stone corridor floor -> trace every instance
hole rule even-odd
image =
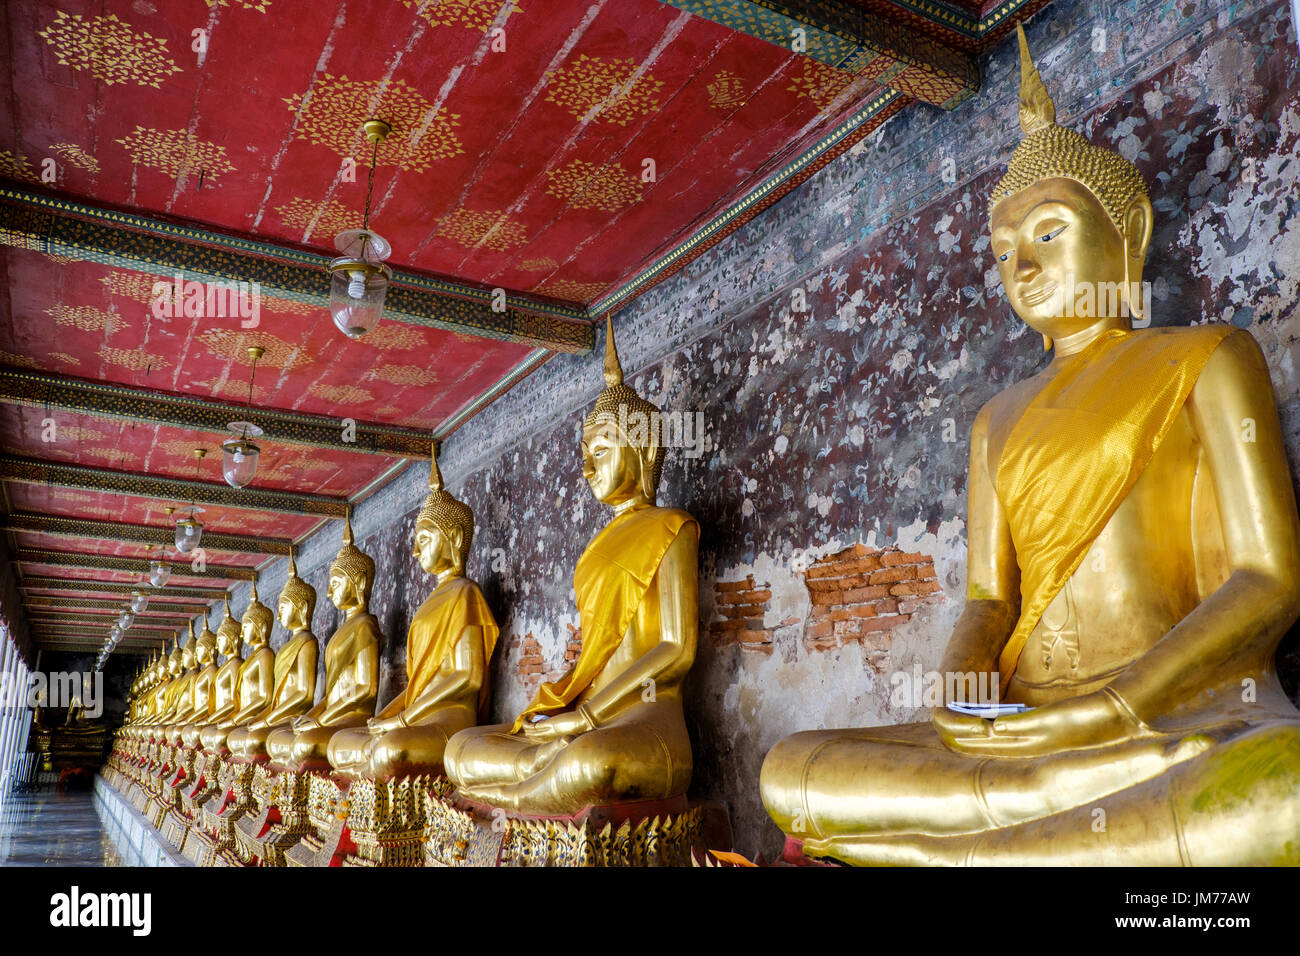
[[[0,793],[0,866],[118,866],[122,863],[97,815],[91,791],[62,793],[51,789],[30,793]]]

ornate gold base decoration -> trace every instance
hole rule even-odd
[[[357,851],[344,865],[356,865],[390,867],[418,867],[424,865],[424,841],[427,821],[425,795],[433,786],[435,780],[425,775],[378,782],[368,779],[358,780],[352,784],[348,796],[350,806],[347,818],[348,833]]]
[[[163,837],[174,849],[184,854],[190,830],[190,820],[184,813],[173,806],[167,808],[162,816],[161,825],[156,827],[161,833]]]
[[[181,804],[188,816],[197,821],[204,806],[220,789],[218,774],[220,763],[220,755],[202,751],[193,766],[193,776],[180,795]]]
[[[485,808],[455,798],[444,781],[423,792],[427,818],[424,854],[426,866],[633,867],[692,866],[694,851],[706,851],[711,841],[731,845],[726,810],[717,804],[688,803],[684,801],[652,801],[608,807],[592,807],[570,818],[526,817],[498,809]],[[677,812],[662,808],[672,804]]]
[[[329,866],[341,842],[345,852],[348,845],[345,836],[348,807],[347,797],[348,785],[326,774],[311,774],[308,784],[307,814],[311,829],[301,837],[300,841],[285,853],[286,865],[300,867]],[[331,850],[328,854],[321,855],[328,842]]]
[[[256,815],[246,815],[236,823],[234,835],[239,856],[250,862],[255,859],[263,866],[286,866],[285,852],[313,830],[308,814],[309,784],[313,774],[288,771],[278,772],[262,765],[255,768],[253,790],[261,811]]]

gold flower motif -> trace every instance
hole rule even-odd
[[[116,447],[91,446],[78,449],[78,457],[94,459],[114,463],[124,462],[133,464],[139,462],[139,454]]]
[[[420,386],[434,384],[437,380],[437,375],[431,371],[417,365],[387,365],[373,368],[371,372],[372,377],[390,384],[406,386]]]
[[[388,321],[382,323],[372,331],[364,336],[360,341],[373,347],[384,350],[409,350],[424,345],[426,341],[424,334],[418,329],[406,324],[394,321]]]
[[[39,178],[25,156],[20,153],[0,150],[0,176],[36,183],[40,182]]]
[[[276,298],[268,296],[264,294],[260,305],[272,312],[287,314],[312,315],[325,306],[295,300]]]
[[[244,9],[264,13],[272,0],[234,0]],[[206,5],[210,8],[214,6],[220,6],[227,7],[231,5],[229,0],[205,0]]]
[[[97,174],[100,168],[98,160],[88,154],[78,145],[67,143],[58,143],[51,146],[50,150],[61,157],[70,164]]]
[[[286,204],[274,207],[284,224],[291,228],[304,230],[308,236],[320,234],[331,238],[346,228],[359,227],[360,219],[356,213],[343,204],[334,200],[316,202],[296,197]]]
[[[50,261],[58,265],[67,265],[74,261],[72,257],[54,254],[46,252],[42,252],[43,256]],[[2,231],[0,231],[0,244],[13,244],[3,241]]]
[[[546,174],[550,182],[547,188],[548,194],[567,201],[576,209],[595,209],[612,212],[641,200],[642,184],[639,178],[615,163],[598,165],[577,158],[560,169],[548,170]]]
[[[50,357],[57,359],[69,365],[80,365],[80,359],[75,356],[65,352],[53,352],[49,353]]]
[[[156,282],[166,282],[170,284],[171,280],[163,277],[137,272],[121,270],[113,270],[98,280],[109,293],[138,301],[145,304],[151,304],[154,298],[153,289]]]
[[[337,77],[327,73],[314,80],[308,93],[295,95],[284,100],[291,111],[298,113],[298,139],[325,146],[340,156],[353,158],[360,164],[370,163],[372,149],[361,133],[362,123],[375,116],[381,116],[392,125],[392,131],[378,152],[376,163],[416,172],[425,172],[432,163],[464,153],[464,149],[453,128],[459,125],[459,116],[433,104],[399,78],[383,81],[352,81],[345,74]]]
[[[416,14],[433,26],[461,26],[488,32],[504,9],[504,18],[522,11],[516,0],[509,0],[505,3],[500,0],[401,0],[406,8],[415,10]]]
[[[461,245],[470,248],[481,246],[500,251],[505,251],[526,242],[526,230],[523,225],[509,218],[505,212],[496,210],[476,211],[461,207],[439,221],[437,234],[444,236]]]
[[[547,257],[534,258],[526,259],[519,263],[519,268],[525,271],[552,271],[557,268],[559,264],[553,258]]]
[[[148,353],[141,349],[130,350],[103,346],[97,352],[101,359],[107,364],[135,371],[147,370],[167,367],[170,363],[162,356]]]
[[[821,110],[826,109],[855,79],[854,75],[813,59],[804,57],[803,62],[803,74],[786,89],[796,93],[799,98],[809,97]]]
[[[107,435],[96,430],[78,426],[68,426],[60,425],[57,427],[56,440],[59,444],[65,441],[78,442],[95,442],[104,440]]]
[[[61,303],[57,303],[51,308],[44,310],[44,314],[51,316],[57,325],[70,327],[87,332],[103,332],[112,333],[126,324],[118,314],[102,310],[92,306],[67,306]]]
[[[80,15],[57,11],[55,21],[38,35],[54,48],[58,63],[80,71],[87,70],[97,79],[108,85],[130,82],[159,89],[162,81],[182,69],[169,56],[166,40],[136,30],[112,14],[87,18]]]
[[[718,110],[728,111],[738,108],[746,103],[746,92],[739,76],[729,71],[724,70],[717,73],[712,81],[706,88],[709,95],[710,106]]]
[[[0,361],[7,365],[34,368],[39,368],[38,363],[26,356],[20,355],[6,351],[0,349]]]
[[[549,280],[531,291],[559,299],[586,303],[593,300],[608,287],[608,283],[600,282],[584,283],[566,279]]]
[[[248,382],[244,382],[228,379],[220,384],[212,382],[197,382],[193,384],[194,388],[208,389],[212,397],[222,398],[239,402],[245,402],[249,396]],[[264,398],[268,391],[262,386],[254,385],[253,394],[254,401]],[[259,365],[263,364],[260,359]]]
[[[197,338],[216,354],[225,358],[229,358],[247,367],[252,364],[247,352],[248,347],[259,346],[264,350],[264,354],[258,361],[258,367],[267,366],[286,370],[302,365],[311,364],[315,359],[300,345],[295,345],[268,332],[260,330],[215,329],[200,334]]]
[[[311,387],[308,391],[309,395],[330,402],[344,405],[365,403],[373,400],[372,394],[365,389],[351,385],[324,385],[318,384]]]
[[[578,118],[587,118],[626,126],[631,119],[660,110],[659,91],[665,84],[648,74],[637,76],[638,68],[633,59],[604,58],[580,54],[559,70],[548,72],[547,100],[556,103]]]
[[[187,129],[161,130],[136,126],[133,132],[115,141],[125,148],[133,163],[156,169],[177,178],[198,175],[202,170],[206,180],[214,180],[224,173],[232,172],[235,168],[227,159],[224,146],[197,139]]]

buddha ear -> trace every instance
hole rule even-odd
[[[1153,229],[1153,211],[1149,198],[1141,193],[1133,198],[1123,215],[1123,229],[1126,257],[1140,269],[1144,261]]]
[[[638,457],[640,461],[640,484],[643,494],[647,501],[653,503],[656,497],[657,490],[654,484],[654,464],[659,454],[658,435],[651,435],[652,441],[644,447],[638,449]]]

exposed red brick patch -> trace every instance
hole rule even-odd
[[[732,582],[715,582],[714,586],[716,611],[722,618],[709,623],[708,630],[715,646],[739,645],[741,649],[770,654],[774,648],[772,631],[776,628],[766,628],[763,623],[767,604],[772,596],[769,584],[757,585],[752,575],[748,575],[744,580]]]
[[[541,647],[533,634],[529,632],[523,638],[517,669],[519,674],[525,683],[532,684],[540,683],[547,670]]]
[[[821,558],[810,566],[804,576],[813,608],[804,630],[804,645],[810,651],[828,650],[856,641],[868,649],[873,668],[882,673],[887,667],[891,642],[890,631],[906,621],[923,606],[941,601],[943,597],[931,556],[916,552],[903,552],[898,548],[876,549],[857,544],[838,553]]]
[[[565,623],[570,633],[570,637],[565,649],[564,661],[566,668],[570,667],[577,659],[580,653],[582,644],[581,630],[575,627],[571,624]]]

